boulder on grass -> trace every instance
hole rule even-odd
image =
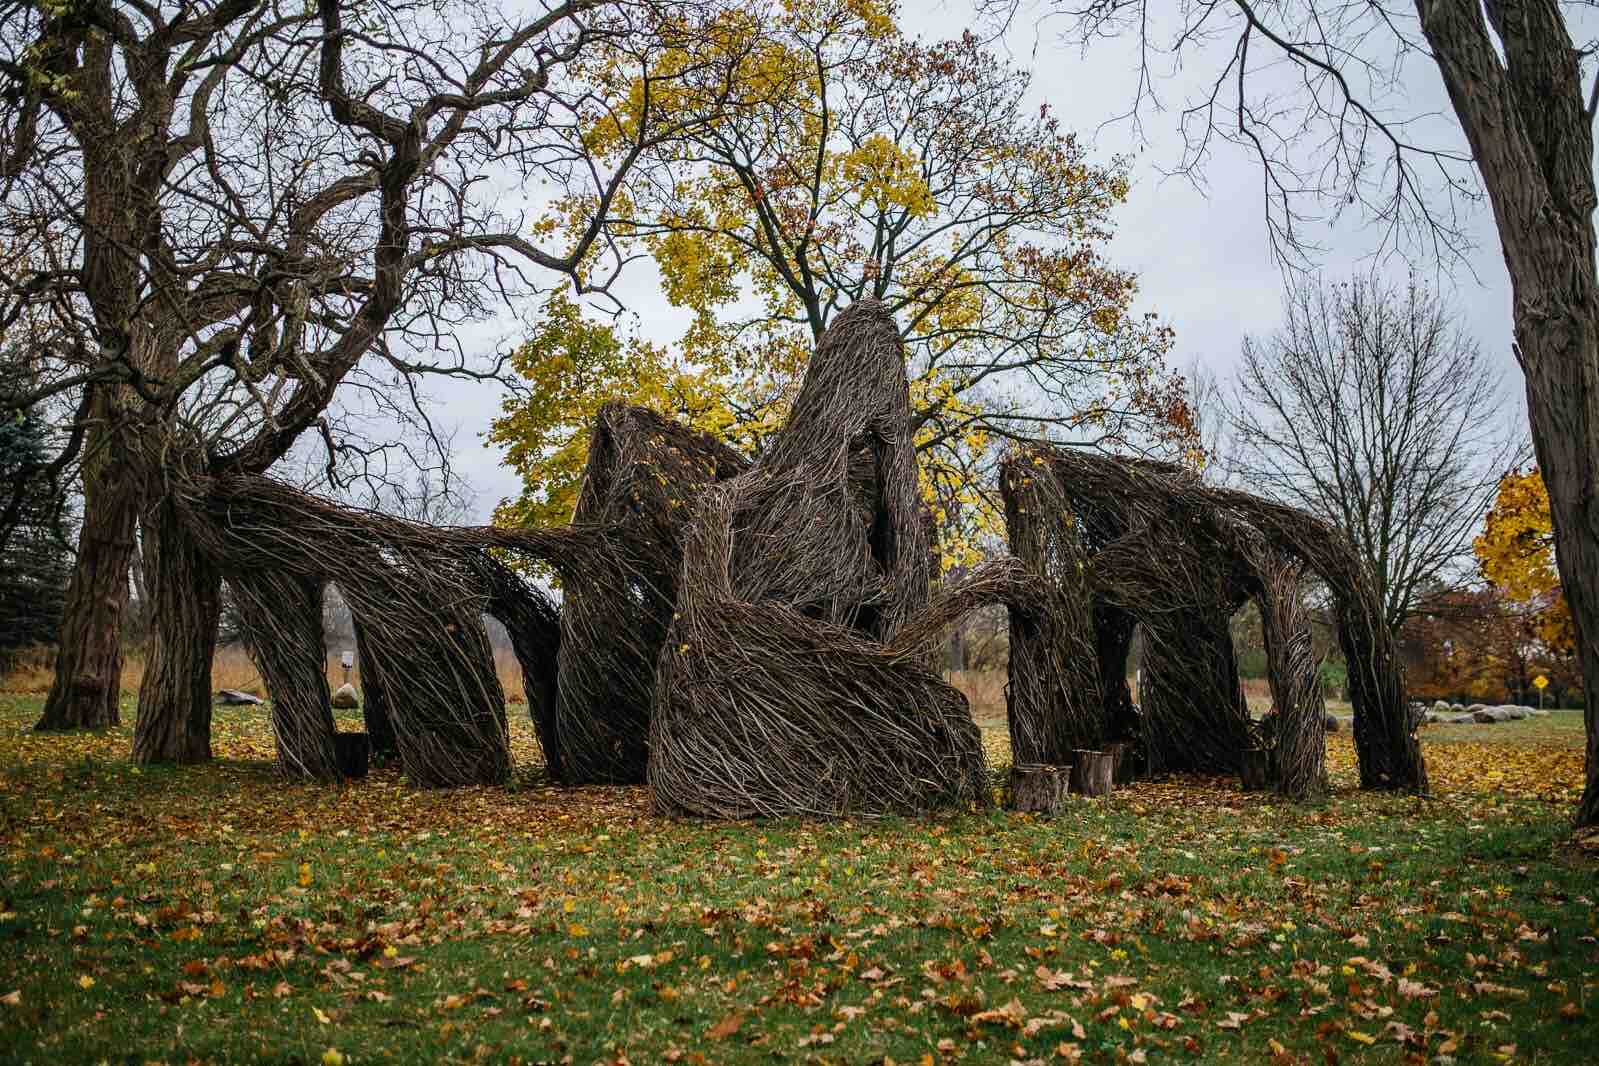
[[[331,701],[331,706],[336,709],[355,709],[361,705],[357,691],[352,684],[345,683],[332,694]]]
[[[1453,708],[1447,701],[1439,700],[1434,703],[1431,708],[1432,713],[1439,714],[1443,714],[1450,713]]]
[[[1550,711],[1544,708],[1528,707],[1524,708],[1527,712],[1529,717],[1549,717]]]
[[[1324,731],[1328,733],[1338,733],[1341,729],[1341,722],[1338,717],[1330,713],[1325,713],[1323,721],[1324,727]]]
[[[217,695],[216,702],[223,705],[249,705],[260,704],[264,701],[259,697],[243,691],[230,689],[220,689]]]
[[[1515,705],[1503,705],[1496,709],[1507,715],[1510,720],[1524,720],[1529,716],[1525,708]]]
[[[1473,713],[1472,718],[1475,722],[1486,724],[1492,724],[1501,720],[1492,708],[1484,708],[1484,709]]]

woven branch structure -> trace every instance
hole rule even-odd
[[[656,665],[674,612],[682,553],[681,540],[697,495],[704,486],[744,473],[748,462],[723,444],[644,409],[611,404],[600,409],[574,514],[574,525],[608,530],[604,555],[594,559],[566,553],[552,560],[562,578],[557,724],[562,758],[556,778],[568,783],[639,784],[645,780],[650,711],[656,679]]]
[[[438,786],[503,782],[510,768],[504,704],[482,618],[492,616],[505,626],[523,674],[529,709],[552,778],[569,783],[643,783],[656,663],[673,610],[683,531],[699,488],[748,466],[728,448],[647,411],[610,404],[600,412],[574,524],[561,529],[439,528],[334,504],[265,477],[193,479],[180,494],[185,520],[239,593],[248,642],[274,699],[280,768],[286,776],[327,780],[337,775],[321,627],[322,590],[329,581],[338,584],[355,620],[367,727],[376,751],[395,750],[413,783]],[[498,557],[502,553],[541,563],[558,574],[565,598],[559,609],[549,594]]]
[[[1279,789],[1309,796],[1322,785],[1321,698],[1300,585],[1313,574],[1331,590],[1347,659],[1363,785],[1425,788],[1425,772],[1407,713],[1397,659],[1370,578],[1344,539],[1305,513],[1204,484],[1179,467],[1043,447],[1018,451],[1003,463],[1001,486],[1012,553],[933,597],[931,523],[920,496],[903,348],[892,318],[878,302],[862,301],[840,314],[819,343],[787,422],[753,464],[712,439],[644,410],[609,404],[600,411],[572,525],[555,529],[439,528],[337,505],[263,477],[196,478],[183,483],[175,504],[200,549],[236,590],[250,647],[273,698],[279,769],[290,778],[333,780],[341,774],[320,619],[325,585],[336,582],[356,621],[367,728],[374,751],[394,751],[410,781],[428,786],[502,783],[511,771],[505,708],[482,619],[493,616],[508,629],[550,776],[563,783],[648,783],[658,810],[712,817],[876,815],[985,804],[990,794],[979,736],[964,697],[930,668],[946,629],[976,607],[1003,602],[1011,620],[1009,727],[1017,766],[1066,765],[1077,751],[1117,751],[1121,763],[1149,770],[1233,771],[1260,736],[1244,705],[1227,621],[1250,597],[1260,601],[1277,712],[1270,727]],[[1135,707],[1124,673],[1135,630],[1143,634],[1143,706]],[[518,561],[539,563],[559,579],[560,603],[526,576]]]
[[[928,644],[963,611],[1012,593],[1023,572],[1006,566],[930,605],[931,527],[921,503],[902,343],[889,313],[875,301],[862,301],[839,315],[819,343],[786,424],[750,470],[700,493],[685,540],[674,615],[660,660],[650,721],[648,780],[657,809],[713,817],[872,815],[987,803],[988,792],[980,737],[964,697],[929,669]]]
[[[1301,796],[1320,786],[1320,735],[1311,740],[1310,721],[1320,725],[1319,687],[1299,588],[1304,574],[1316,575],[1331,592],[1341,644],[1348,664],[1362,787],[1425,790],[1425,769],[1404,694],[1401,668],[1371,577],[1345,538],[1313,515],[1245,493],[1206,485],[1192,472],[1175,465],[1102,456],[1072,449],[1037,447],[1007,457],[1000,477],[1012,550],[1033,572],[1045,576],[1063,601],[1046,614],[1053,629],[1041,632],[1037,615],[1012,608],[1010,720],[1018,757],[1053,763],[1062,751],[1125,740],[1141,748],[1147,769],[1235,772],[1253,742],[1227,622],[1250,597],[1260,602],[1277,715],[1278,787]],[[1123,681],[1133,622],[1144,634],[1141,704],[1135,718]]]

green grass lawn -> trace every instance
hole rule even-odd
[[[643,789],[552,789],[539,777],[530,730],[515,716],[518,776],[511,788],[416,792],[389,769],[346,787],[291,785],[274,778],[265,714],[218,709],[217,761],[201,768],[137,768],[127,761],[127,729],[86,737],[29,734],[38,699],[0,697],[0,1062],[828,1062],[1594,1062],[1599,1046],[1599,954],[1594,863],[1566,845],[1571,800],[1580,781],[1580,722],[1563,718],[1490,726],[1468,736],[1426,734],[1435,798],[1358,794],[1346,734],[1329,742],[1335,793],[1325,804],[1295,808],[1212,779],[1139,784],[1048,821],[996,811],[883,822],[708,824],[655,818]]]

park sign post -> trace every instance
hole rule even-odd
[[[1533,679],[1533,685],[1538,689],[1539,695],[1539,707],[1541,711],[1544,706],[1544,692],[1549,683],[1548,679],[1545,675],[1541,674]]]

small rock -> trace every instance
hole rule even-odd
[[[247,705],[260,704],[264,701],[260,697],[239,690],[223,689],[217,693],[217,703],[225,705]]]
[[[1449,713],[1452,709],[1448,702],[1440,700],[1434,703],[1431,709],[1433,713],[1440,714]]]
[[[1471,716],[1476,722],[1487,724],[1491,724],[1501,720],[1496,715],[1494,709],[1486,708],[1476,712]]]
[[[1335,715],[1328,713],[1324,715],[1324,730],[1328,733],[1336,733],[1340,731],[1341,727],[1341,722]]]
[[[1526,709],[1530,717],[1547,717],[1551,713],[1548,709],[1529,707]]]
[[[1478,711],[1487,709],[1487,705],[1480,703],[1470,705],[1466,708],[1467,712],[1474,713]]]
[[[336,709],[351,709],[358,708],[360,703],[357,691],[352,684],[345,683],[332,694],[331,701],[331,706]]]

